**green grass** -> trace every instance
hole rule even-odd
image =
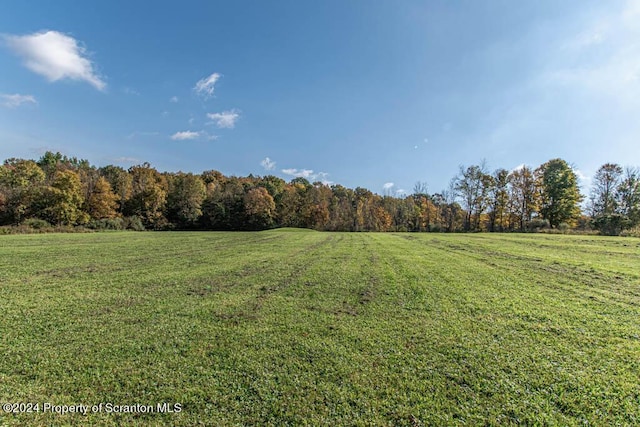
[[[54,414],[48,413],[0,414],[0,425],[378,425],[632,425],[640,423],[640,239],[587,236],[475,234],[471,235],[290,232],[277,230],[253,233],[135,233],[131,232],[1,236],[0,246],[0,401],[90,405],[109,402],[119,405],[181,403],[179,414]]]

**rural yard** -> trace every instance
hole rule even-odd
[[[464,424],[629,425],[640,423],[640,240],[636,238],[534,234],[329,233],[306,230],[282,229],[258,232],[113,232],[78,234],[16,235],[0,236],[0,402],[32,404],[38,411],[17,414],[0,411],[0,425],[92,425],[151,424],[184,425],[460,425]],[[61,414],[62,408],[99,405],[101,410]]]
[[[502,1],[256,1],[104,2],[1,0],[0,5],[0,231],[0,427],[99,426],[640,426],[640,0]]]

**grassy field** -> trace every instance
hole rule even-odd
[[[0,411],[0,425],[382,425],[636,425],[640,423],[640,239],[556,235],[323,233],[310,231],[274,230],[254,233],[118,232],[111,233],[1,236],[0,245],[0,402],[39,404],[39,412],[16,414]],[[180,413],[106,413],[106,403],[116,408],[167,403]],[[54,405],[103,405],[101,410],[86,415],[43,412],[45,402]]]

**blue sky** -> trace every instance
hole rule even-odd
[[[0,2],[0,157],[38,158],[46,149],[86,159],[97,165],[116,164],[126,167],[147,161],[160,170],[197,172],[214,169],[228,175],[273,174],[288,180],[296,176],[354,187],[361,186],[379,193],[410,192],[417,181],[427,182],[431,193],[443,190],[461,165],[477,164],[485,158],[489,167],[510,169],[524,163],[533,167],[558,156],[573,164],[588,191],[589,178],[604,161],[640,166],[640,1],[348,1],[191,1],[169,2],[115,1],[105,2],[6,0]]]

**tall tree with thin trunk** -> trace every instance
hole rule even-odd
[[[533,170],[526,165],[512,171],[509,177],[510,185],[510,204],[512,208],[512,212],[516,219],[520,231],[524,231],[529,223],[532,219],[533,213],[537,211],[539,193],[536,186],[536,181]]]
[[[617,189],[620,184],[623,171],[622,167],[617,164],[610,163],[606,163],[599,168],[593,178],[589,205],[591,216],[596,217],[604,215],[610,215],[616,212],[617,206],[616,193]]]
[[[493,173],[492,180],[492,185],[489,194],[490,200],[489,223],[489,231],[503,231],[506,229],[507,211],[509,200],[509,172],[505,169],[498,169]]]
[[[481,216],[487,208],[489,199],[488,196],[492,181],[492,177],[488,174],[484,160],[480,165],[475,165],[465,168],[461,166],[458,176],[455,179],[455,189],[456,193],[462,200],[463,207],[466,211],[466,217],[464,227],[465,231],[476,231],[480,229]]]

